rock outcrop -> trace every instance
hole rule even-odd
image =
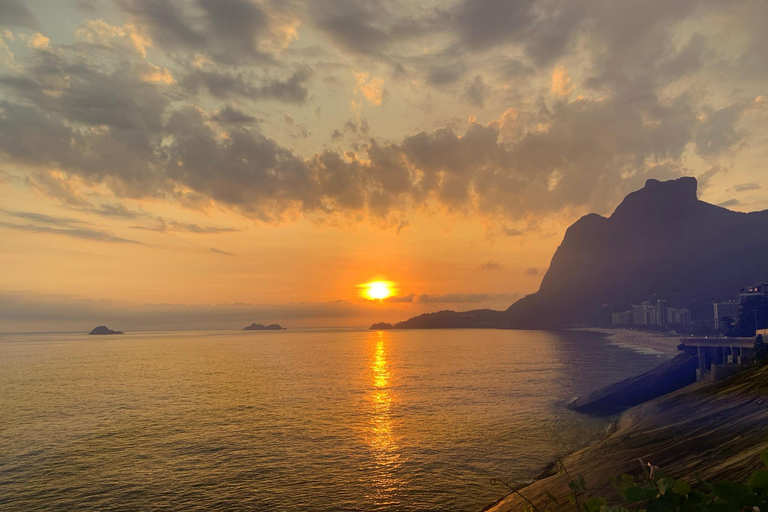
[[[119,331],[115,331],[110,329],[105,326],[98,326],[91,331],[88,335],[120,335],[125,333]]]
[[[253,323],[249,326],[242,329],[245,330],[284,330],[286,329],[277,324],[264,325],[262,324]]]

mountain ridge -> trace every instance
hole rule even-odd
[[[504,311],[482,310],[454,313],[465,318],[482,317],[482,323],[462,327],[555,328],[573,324],[604,325],[610,323],[610,314],[645,300],[666,299],[672,305],[691,308],[695,316],[705,317],[712,302],[734,297],[740,288],[768,277],[768,210],[747,213],[737,212],[701,201],[697,196],[698,181],[692,176],[667,181],[648,179],[644,187],[627,195],[609,217],[591,213],[583,216],[568,228],[537,291],[517,301]],[[391,328],[421,328],[426,323],[431,328],[440,327],[430,312],[396,324]],[[442,312],[446,328],[457,320]]]

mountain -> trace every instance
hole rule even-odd
[[[267,326],[261,324],[253,323],[249,326],[242,329],[245,330],[286,330],[278,324],[271,324]]]
[[[696,179],[691,176],[668,181],[648,180],[643,189],[629,194],[609,217],[592,214],[586,215],[569,227],[537,292],[523,298],[498,315],[498,326],[521,328],[551,328],[578,323],[597,325],[610,323],[610,314],[646,300],[666,299],[670,306],[690,308],[695,318],[711,315],[711,302],[735,298],[740,288],[768,278],[768,211],[745,213],[736,212],[698,200]],[[482,316],[484,322],[490,321],[493,315],[489,313]],[[418,317],[392,327],[414,322]]]
[[[91,335],[113,335],[124,334],[123,332],[119,331],[114,331],[110,329],[105,326],[99,326],[95,328],[88,334]]]

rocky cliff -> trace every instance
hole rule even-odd
[[[497,315],[487,310],[478,316],[484,326],[503,326],[517,328],[553,328],[576,323],[595,325],[610,323],[610,314],[646,300],[667,299],[672,306],[690,308],[696,317],[711,314],[711,301],[735,298],[740,288],[768,278],[768,211],[745,213],[736,212],[701,201],[697,197],[697,180],[691,176],[669,181],[648,180],[642,189],[628,195],[609,217],[592,214],[584,216],[567,229],[537,292],[525,297]],[[466,328],[467,312],[447,314],[438,317],[410,319],[393,327],[451,327],[458,324]]]

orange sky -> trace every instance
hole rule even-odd
[[[592,0],[566,8],[560,2],[451,0],[426,2],[321,0],[311,2],[152,0],[53,2],[45,0],[9,0],[0,22],[0,331],[86,329],[111,320],[121,330],[160,328],[236,328],[254,321],[299,326],[366,325],[443,309],[506,308],[519,297],[536,290],[567,227],[585,213],[610,214],[623,197],[650,179],[697,176],[701,199],[744,212],[768,208],[764,177],[768,157],[767,4],[745,0],[725,4],[636,0],[606,3]],[[397,299],[366,302],[357,286],[375,278],[398,283]]]

